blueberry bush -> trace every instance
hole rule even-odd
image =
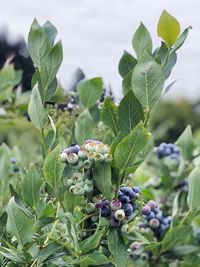
[[[32,90],[30,96],[13,88],[20,82],[21,72],[17,71],[8,63],[0,72],[0,86],[1,120],[5,130],[0,136],[4,143],[0,147],[0,200],[0,255],[1,266],[28,266],[32,267],[59,266],[176,266],[187,267],[200,265],[200,199],[199,195],[200,183],[200,157],[199,140],[194,137],[189,125],[174,144],[162,143],[155,147],[154,142],[154,134],[149,132],[149,120],[152,115],[152,111],[160,99],[170,88],[174,82],[165,88],[164,83],[168,78],[177,60],[177,51],[184,43],[191,27],[186,28],[181,34],[179,22],[164,10],[160,17],[157,27],[158,36],[162,39],[160,47],[153,49],[151,35],[142,22],[131,40],[135,56],[125,51],[120,59],[118,68],[122,78],[123,96],[119,103],[115,103],[112,94],[106,98],[102,79],[97,77],[80,81],[77,85],[76,91],[67,98],[56,76],[62,62],[63,54],[61,41],[55,42],[58,30],[48,21],[42,26],[35,19],[31,26],[28,38],[28,50],[36,68],[32,80]],[[9,125],[15,127],[16,134],[8,135]],[[20,141],[21,133],[18,128],[27,133]],[[15,148],[10,140],[17,143]]]

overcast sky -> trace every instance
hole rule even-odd
[[[179,82],[175,84],[168,95],[168,97],[183,96],[193,99],[200,98],[200,17],[200,0],[151,0],[70,0],[8,0],[1,3],[0,27],[7,26],[12,36],[22,35],[26,40],[30,25],[35,16],[42,25],[46,20],[50,20],[57,28],[59,33],[58,37],[62,39],[64,51],[64,60],[61,69],[59,73],[59,77],[64,87],[68,86],[72,74],[77,67],[81,67],[85,72],[88,77],[102,76],[106,85],[111,84],[115,94],[119,97],[121,93],[121,79],[118,73],[117,66],[124,49],[132,53],[131,40],[133,34],[141,21],[147,26],[152,35],[154,43],[154,47],[159,44],[160,40],[156,35],[156,25],[162,10],[165,9],[180,21],[182,30],[190,24],[193,28],[185,45],[178,52],[178,61],[172,74],[166,85],[171,81],[179,79]]]

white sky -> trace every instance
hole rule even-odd
[[[42,25],[46,20],[50,20],[58,29],[58,35],[62,40],[64,51],[64,60],[59,75],[62,84],[66,87],[69,83],[72,74],[77,67],[81,67],[85,72],[87,77],[102,76],[106,86],[110,83],[116,95],[119,97],[121,93],[121,79],[118,73],[117,66],[124,49],[132,52],[131,42],[132,36],[141,21],[145,24],[151,33],[156,47],[160,41],[156,35],[156,25],[162,10],[165,9],[179,20],[183,29],[191,24],[193,28],[184,46],[178,52],[178,61],[172,74],[166,85],[171,81],[179,79],[179,82],[175,84],[168,95],[168,97],[183,96],[194,100],[200,96],[200,73],[199,69],[200,61],[200,0],[130,0],[8,0],[6,1],[0,0],[0,26],[7,25],[11,34],[22,35],[27,39],[29,28],[35,16]]]

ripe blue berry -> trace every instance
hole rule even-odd
[[[133,213],[134,209],[133,211],[133,207],[130,203],[126,203],[123,207],[124,211],[126,216],[129,216]]]
[[[157,208],[157,203],[155,201],[151,200],[149,201],[148,201],[147,205],[152,209],[150,210],[155,210],[153,209]]]
[[[105,206],[104,205],[101,209],[101,216],[104,217],[109,217],[111,213],[110,210],[110,208]]]
[[[119,194],[118,198],[120,202],[124,203],[122,204],[129,203],[130,202],[130,198],[127,196],[123,194]]]
[[[80,146],[76,144],[71,144],[69,148],[69,153],[73,153],[78,154],[78,153],[80,150]]]
[[[147,205],[145,205],[142,209],[142,214],[145,215],[149,215],[151,212],[151,208]]]

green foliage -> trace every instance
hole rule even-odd
[[[152,40],[149,32],[142,22],[139,27],[135,33],[132,41],[133,47],[137,55],[138,60],[139,59],[143,56],[144,52],[148,52],[150,55],[152,52]]]
[[[144,127],[140,124],[130,132],[130,134],[125,137],[117,146],[114,153],[114,158],[116,166],[120,171],[121,174],[126,176],[127,175],[133,172],[138,167],[137,162],[138,157],[140,152],[144,149],[148,142],[149,138],[149,137],[148,133]]]
[[[107,98],[106,98],[102,107],[101,112],[101,119],[104,123],[104,124],[108,126],[112,129],[114,134],[117,135],[118,131],[119,131],[119,127],[117,117],[117,108],[111,99]]]
[[[200,166],[195,167],[197,168],[192,169],[194,170],[190,173],[188,180],[189,180],[189,184],[188,201],[188,205],[190,209],[191,210],[200,209],[200,197],[199,193],[200,179]]]
[[[116,266],[120,267],[121,266],[127,266],[127,251],[123,241],[118,231],[116,230],[110,230],[108,234],[108,246],[111,253],[114,257],[116,264]]]
[[[43,167],[44,175],[45,178],[47,182],[55,191],[56,192],[59,186],[61,181],[62,175],[64,169],[64,165],[59,161],[59,157],[61,150],[61,149],[60,145],[58,145],[49,153],[45,159]]]
[[[0,71],[0,103],[8,99],[12,93],[13,87],[19,84],[21,80],[22,76],[22,72],[20,71],[16,71],[13,66],[12,64],[6,64]]]
[[[7,231],[11,234],[15,236],[20,246],[22,246],[26,244],[27,242],[31,241],[33,232],[33,221],[24,214],[22,210],[21,211],[16,203],[12,197],[8,204],[6,210],[8,215],[7,226]]]
[[[26,174],[23,178],[22,183],[22,197],[25,202],[26,203],[31,207],[35,209],[37,207],[40,197],[41,192],[40,192],[43,181],[41,177],[34,167],[32,167]]]
[[[31,97],[28,108],[28,113],[34,126],[41,130],[42,129],[43,129],[47,121],[47,115],[45,110],[42,104],[41,97],[40,98],[40,93],[37,87],[34,87],[34,88],[32,91]]]
[[[107,199],[112,199],[113,197],[113,191],[111,179],[111,170],[109,164],[95,164],[94,171],[94,181],[97,188],[102,194],[104,194]]]
[[[153,60],[145,58],[143,58],[136,66],[134,69],[132,76],[132,89],[135,95],[146,110],[148,113],[152,108],[156,103],[157,103],[161,96],[164,84],[164,79],[162,70],[160,66]]]
[[[126,51],[125,50],[119,62],[118,69],[120,74],[123,78],[130,72],[131,72],[137,63],[137,60],[130,54]]]
[[[81,144],[82,143],[86,140],[91,138],[92,136],[93,138],[93,134],[94,122],[92,116],[88,110],[89,109],[85,109],[84,111],[80,113],[75,123],[75,138],[77,142]]]
[[[102,94],[103,90],[103,83],[101,78],[92,78],[94,79],[86,80],[82,81],[78,83],[77,88],[78,93],[79,93],[80,100],[84,107],[89,109],[90,108],[94,106]]]
[[[142,107],[140,104],[140,103],[134,95],[132,90],[129,90],[129,91],[121,101],[118,107],[117,113],[118,117],[118,121],[121,132],[125,135],[129,134],[133,128],[137,126],[138,123],[142,120],[144,120],[144,115]]]

